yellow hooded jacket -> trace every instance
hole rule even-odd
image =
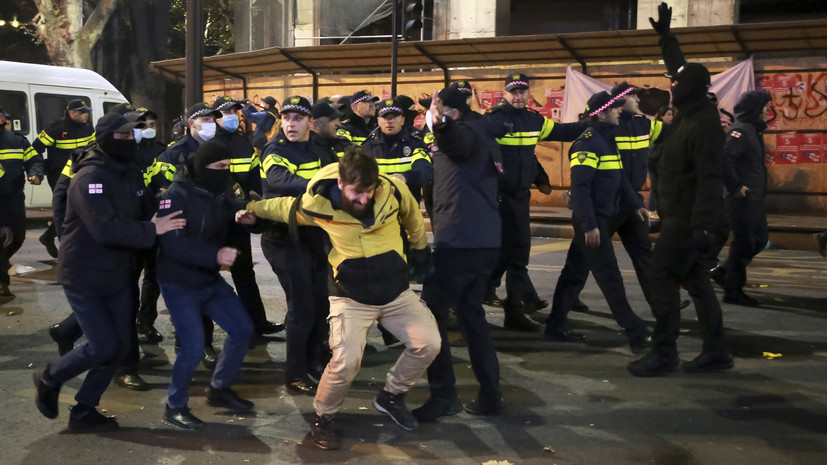
[[[330,198],[330,189],[337,185],[339,164],[329,164],[321,169],[309,182],[296,213],[298,224],[318,226],[327,232],[333,247],[327,258],[332,270],[331,295],[347,297],[366,305],[383,305],[392,301],[408,288],[408,267],[404,256],[400,225],[405,229],[413,249],[424,249],[427,244],[424,222],[418,204],[403,181],[380,175],[380,185],[376,188],[373,199],[374,223],[368,227],[345,211],[333,208]],[[288,223],[291,207],[295,199],[291,196],[249,202],[247,209],[254,212],[257,217]]]

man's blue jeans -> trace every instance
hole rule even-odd
[[[190,288],[166,282],[159,283],[163,297],[169,310],[171,319],[181,346],[174,364],[168,394],[168,407],[179,408],[186,406],[189,400],[188,389],[197,366],[201,359],[204,349],[204,335],[201,318],[203,314],[214,321],[228,334],[220,355],[210,384],[213,388],[220,389],[229,388],[234,382],[239,372],[254,330],[253,324],[232,287],[221,278],[214,283],[200,288]]]

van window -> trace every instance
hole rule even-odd
[[[87,96],[38,93],[35,96],[35,108],[37,131],[38,133],[44,129],[49,123],[60,118],[64,117],[68,105],[71,100],[78,99],[83,99],[91,103],[91,99]],[[93,117],[90,113],[90,122],[94,121]]]
[[[0,105],[5,113],[10,115],[9,119],[12,125],[11,129],[24,135],[28,135],[30,130],[28,103],[27,95],[23,92],[17,91],[0,90]]]
[[[121,102],[116,102],[104,101],[103,104],[103,108],[104,114],[107,114],[114,107],[121,104]],[[91,122],[91,117],[90,120]]]

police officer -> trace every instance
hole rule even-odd
[[[24,188],[26,180],[33,185],[39,185],[44,177],[42,156],[37,153],[23,136],[16,133],[11,129],[10,121],[11,115],[5,113],[0,107],[0,197],[4,201],[0,207],[3,211],[6,220],[0,226],[5,229],[0,240],[0,296],[13,296],[9,289],[10,279],[8,272],[11,266],[10,259],[21,246],[25,237],[25,199]]]
[[[612,243],[612,224],[618,216],[627,214],[625,210],[630,209],[644,221],[649,217],[643,206],[642,200],[632,188],[623,172],[624,167],[615,145],[613,132],[625,100],[612,98],[606,91],[594,94],[587,103],[586,112],[591,120],[591,125],[572,145],[569,152],[571,168],[573,238],[567,255],[566,262],[557,283],[545,332],[546,340],[566,342],[580,342],[584,336],[566,328],[567,315],[581,289],[578,280],[590,270],[608,303],[615,320],[625,331],[633,352],[643,351],[650,344],[649,333],[644,322],[634,312],[628,302]]]
[[[385,99],[378,104],[377,114],[380,126],[372,132],[366,141],[362,144],[365,153],[376,159],[380,173],[388,175],[397,174],[404,178],[405,182],[417,201],[421,201],[423,189],[433,178],[433,168],[427,150],[427,145],[420,139],[414,136],[404,122],[404,113],[403,106],[395,99]]]
[[[116,421],[99,413],[96,406],[133,341],[134,322],[131,283],[132,277],[132,249],[152,247],[156,236],[184,226],[185,220],[176,217],[179,213],[151,221],[140,221],[149,192],[145,187],[141,174],[134,162],[137,146],[134,135],[143,126],[143,122],[129,122],[123,115],[109,114],[100,119],[96,127],[96,145],[73,166],[77,173],[69,188],[61,254],[58,259],[58,276],[68,300],[87,337],[87,343],[74,349],[33,375],[37,391],[36,404],[41,413],[48,418],[56,418],[58,414],[58,398],[61,385],[84,372],[89,371],[76,397],[78,404],[70,411],[69,428],[74,431],[87,432],[113,430],[119,426]]]
[[[348,139],[342,136],[338,135],[338,130],[342,127],[341,119],[345,116],[327,99],[322,99],[314,104],[311,110],[311,129],[317,137],[313,138],[316,143],[334,152],[337,160],[342,157],[345,150],[351,143]]]
[[[741,96],[735,106],[735,123],[729,127],[724,147],[724,183],[728,194],[725,200],[725,207],[732,229],[732,241],[726,262],[721,266],[710,271],[711,278],[723,283],[725,303],[754,307],[759,305],[758,301],[744,293],[743,288],[746,283],[746,267],[759,252],[764,249],[768,239],[767,221],[763,203],[766,190],[767,174],[764,158],[765,151],[763,133],[767,126],[766,119],[770,108],[771,96],[767,91],[748,91]]]
[[[500,145],[503,158],[503,170],[499,186],[500,212],[502,223],[502,242],[499,261],[489,284],[487,301],[493,302],[496,295],[494,290],[499,285],[502,275],[506,274],[506,288],[507,296],[503,303],[505,314],[505,328],[520,331],[535,331],[541,326],[523,313],[545,308],[549,303],[539,298],[528,275],[527,266],[529,261],[531,240],[529,217],[530,185],[534,184],[547,186],[548,182],[534,153],[537,142],[543,140],[572,141],[587,128],[587,122],[571,123],[556,123],[534,111],[526,109],[531,97],[528,76],[516,73],[505,78],[505,100],[490,110],[485,116],[489,129]],[[550,187],[545,192],[550,193]]]
[[[614,138],[623,166],[623,172],[635,192],[640,192],[647,178],[650,147],[661,139],[666,131],[663,122],[646,118],[639,111],[639,95],[642,89],[632,86],[624,81],[612,87],[611,98],[625,101],[620,113],[619,122],[613,129]],[[651,259],[651,242],[649,235],[648,216],[645,221],[631,209],[627,209],[627,214],[614,219],[610,227],[610,236],[616,232],[630,257],[639,283],[647,302],[652,305],[650,285]],[[587,268],[581,268],[582,274],[579,281],[573,276],[568,285],[582,289],[588,277]]]
[[[39,135],[32,145],[35,151],[41,155],[48,149],[47,155],[44,166],[49,186],[53,189],[72,151],[86,146],[95,140],[95,131],[90,121],[90,115],[92,110],[87,101],[80,99],[76,99],[69,102],[64,116],[50,123]],[[57,258],[57,249],[54,243],[56,237],[54,221],[53,221],[39,239],[53,258]]]
[[[497,415],[503,411],[499,382],[499,364],[482,305],[491,273],[498,259],[500,240],[500,222],[497,198],[497,170],[495,163],[500,150],[482,126],[481,116],[470,109],[466,96],[451,86],[435,94],[430,109],[435,137],[433,157],[434,171],[434,258],[435,272],[423,285],[422,297],[436,318],[442,342],[441,351],[427,370],[431,395],[427,403],[411,412],[420,421],[433,421],[439,417],[458,413],[462,408],[458,398],[446,325],[449,315],[449,308],[453,308],[467,342],[472,368],[480,386],[477,397],[466,405],[466,410],[473,414]]]
[[[679,363],[677,346],[680,324],[680,286],[684,286],[692,297],[704,335],[702,353],[682,366],[683,371],[700,372],[730,369],[734,364],[724,339],[721,310],[702,259],[709,246],[708,232],[722,211],[722,153],[725,139],[716,106],[705,96],[711,83],[709,71],[701,64],[684,62],[677,40],[670,31],[671,9],[663,2],[658,9],[658,21],[650,20],[659,35],[665,63],[672,79],[672,102],[678,112],[657,164],[652,171],[657,174],[653,180],[658,193],[658,212],[662,222],[662,230],[655,244],[653,260],[652,283],[654,305],[652,309],[656,320],[652,349],[643,357],[628,364],[627,370],[634,376],[656,376],[676,369]]]
[[[325,321],[329,310],[327,287],[327,265],[324,257],[329,243],[324,230],[312,227],[299,227],[295,238],[291,238],[287,225],[277,224],[270,227],[262,234],[261,245],[263,253],[277,276],[286,296],[287,303],[286,328],[286,386],[292,391],[309,395],[315,395],[318,381],[323,370],[321,347],[326,329]],[[317,143],[315,134],[310,131],[312,110],[309,101],[303,97],[294,96],[285,99],[282,108],[281,131],[265,146],[262,164],[262,182],[265,198],[301,195],[306,190],[308,181],[325,165],[338,162],[334,151]]]
[[[188,406],[190,382],[204,350],[204,334],[200,326],[204,316],[217,322],[226,332],[227,336],[209,386],[206,390],[206,400],[209,405],[236,411],[247,411],[253,408],[253,403],[238,396],[231,388],[239,372],[254,330],[253,324],[239,298],[219,274],[220,266],[232,266],[241,252],[232,245],[232,239],[239,236],[228,233],[230,229],[239,227],[234,223],[235,212],[244,206],[244,202],[237,202],[233,194],[233,181],[229,171],[232,163],[225,144],[216,138],[201,145],[188,162],[187,170],[176,174],[176,179],[161,196],[158,209],[159,216],[164,217],[172,212],[183,211],[188,227],[161,235],[159,239],[158,268],[159,283],[181,346],[174,364],[163,422],[184,429],[200,429],[204,423],[190,412]]]
[[[366,90],[361,90],[354,93],[350,98],[350,110],[346,115],[342,122],[342,129],[339,130],[339,134],[347,138],[355,145],[361,145],[378,125],[376,115],[376,103],[379,99]]]
[[[238,133],[239,121],[237,113],[242,107],[241,101],[225,96],[219,98],[212,106],[223,115],[217,121],[218,125],[215,139],[222,143],[231,162],[230,174],[238,198],[245,199],[253,192],[261,195],[260,161],[249,141]],[[252,257],[251,241],[249,232],[240,228],[232,228],[231,233],[239,236],[233,239],[240,252],[230,269],[235,289],[255,327],[256,334],[261,336],[275,334],[284,330],[284,324],[268,321],[256,279]]]
[[[256,128],[253,134],[252,143],[257,155],[261,156],[261,152],[266,144],[278,131],[279,127],[278,123],[279,117],[279,113],[276,107],[278,103],[275,98],[268,96],[261,100],[261,105],[262,111],[257,111],[254,105],[247,100],[242,110],[242,114],[247,122],[255,124]]]

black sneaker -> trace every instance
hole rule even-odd
[[[417,420],[407,408],[404,401],[405,393],[397,394],[392,394],[382,389],[373,402],[375,408],[381,412],[386,414],[396,423],[405,430],[410,431],[414,430],[419,426]]]
[[[43,370],[37,371],[33,374],[33,379],[36,389],[36,395],[35,400],[38,410],[46,417],[50,419],[58,418],[58,402],[61,385],[55,382],[50,379],[48,373],[50,365],[48,363]]]
[[[506,412],[506,408],[503,403],[502,399],[499,399],[495,402],[483,402],[478,399],[475,399],[465,404],[464,408],[467,413],[477,416],[498,416]]]
[[[144,343],[151,344],[155,344],[163,341],[163,337],[152,324],[138,324],[137,327],[137,331],[139,342]]]
[[[173,409],[166,405],[165,412],[162,421],[165,424],[188,430],[195,430],[202,429],[205,424],[204,422],[192,414],[187,406]]]
[[[78,404],[71,409],[68,426],[71,431],[78,433],[92,433],[118,430],[119,426],[114,417],[108,417],[97,411],[94,407],[88,408],[81,408]]]
[[[437,399],[433,397],[429,398],[426,403],[412,411],[413,416],[420,422],[429,422],[434,421],[439,417],[456,415],[463,410],[463,406],[456,396],[449,400]]]
[[[340,448],[340,444],[338,438],[332,428],[333,420],[333,415],[322,415],[324,416],[315,415],[314,423],[311,427],[310,437],[314,445],[319,448],[325,450],[332,450]]]
[[[206,402],[211,406],[225,408],[232,411],[241,412],[248,411],[254,408],[254,403],[240,397],[231,388],[218,389],[211,387],[207,387],[205,391],[206,397]]]
[[[650,351],[640,359],[631,362],[627,365],[627,369],[632,376],[645,377],[649,377],[658,376],[666,373],[675,371],[679,363],[678,357],[666,357],[654,351]]]
[[[703,352],[691,361],[682,363],[681,366],[682,371],[689,373],[700,373],[727,370],[733,368],[734,362],[730,354],[724,350],[720,352]]]

